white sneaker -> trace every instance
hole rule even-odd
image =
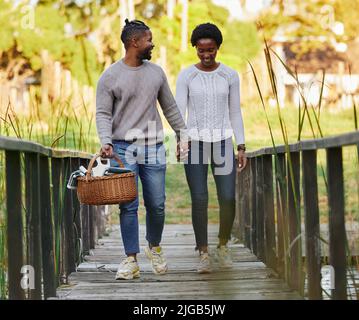
[[[216,257],[219,263],[219,266],[222,268],[231,268],[233,265],[233,263],[231,255],[231,250],[226,246],[221,246],[217,248],[216,253]]]
[[[163,258],[163,253],[162,249],[159,245],[158,247],[152,247],[152,249],[148,248],[150,247],[145,247],[145,253],[147,257],[151,262],[152,269],[155,274],[164,274],[168,270],[167,263],[164,257]]]
[[[141,277],[140,276],[140,270],[137,262],[134,257],[130,256],[129,256],[121,262],[118,268],[115,279],[118,280],[123,279],[128,280]]]
[[[212,271],[212,269],[210,257],[208,253],[202,252],[200,254],[200,260],[199,264],[197,268],[197,272],[201,274],[207,273],[211,273]]]

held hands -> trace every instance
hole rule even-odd
[[[190,146],[190,142],[185,142],[179,141],[177,144],[177,153],[176,151],[177,160],[178,162],[183,161],[184,161],[187,159]]]
[[[112,145],[106,144],[102,146],[100,152],[102,158],[112,158],[113,156],[113,149]]]

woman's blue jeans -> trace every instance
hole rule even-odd
[[[144,203],[146,210],[146,239],[152,246],[156,246],[160,245],[164,225],[165,213],[165,178],[166,166],[165,149],[162,143],[148,146],[132,144],[128,142],[119,140],[113,140],[114,150],[120,157],[126,168],[130,169],[136,173],[136,184],[138,189],[138,177],[140,177],[142,185]],[[126,254],[134,254],[140,252],[139,243],[139,234],[138,211],[139,202],[138,197],[135,200],[129,203],[120,204],[120,226],[122,238]],[[112,159],[111,166],[118,166],[117,162]]]
[[[231,238],[231,232],[235,215],[235,191],[236,165],[232,139],[227,139],[217,142],[212,142],[192,141],[188,159],[184,166],[187,180],[190,190],[192,202],[192,220],[195,236],[197,248],[201,247],[208,246],[208,233],[207,229],[208,223],[208,188],[207,184],[208,168],[208,164],[210,163],[216,186],[219,205],[219,233],[218,238],[226,242]]]

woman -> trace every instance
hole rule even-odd
[[[185,172],[191,195],[192,203],[192,220],[196,242],[196,247],[199,251],[200,259],[197,269],[199,273],[207,273],[212,271],[208,250],[207,228],[208,224],[208,190],[207,186],[208,164],[210,163],[216,185],[220,211],[219,240],[216,255],[221,267],[232,267],[231,255],[227,243],[230,238],[235,214],[235,187],[236,169],[232,138],[233,133],[237,144],[239,171],[243,170],[246,165],[244,130],[240,106],[239,79],[237,72],[225,65],[216,61],[217,52],[221,45],[223,40],[221,32],[214,24],[206,23],[198,26],[193,30],[191,38],[192,46],[196,48],[199,62],[183,70],[178,76],[176,92],[176,99],[182,115],[186,122],[191,140],[191,146],[188,159],[185,163]]]

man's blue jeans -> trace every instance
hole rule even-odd
[[[142,185],[144,203],[146,210],[146,239],[152,246],[156,246],[160,245],[164,225],[165,213],[165,177],[166,167],[165,148],[162,143],[148,146],[142,146],[119,140],[113,140],[114,150],[120,157],[126,168],[130,169],[136,173],[136,184],[138,189],[138,177],[140,177]],[[139,235],[138,212],[139,201],[138,198],[131,202],[120,205],[120,225],[123,242],[126,254],[132,254],[139,253]],[[112,159],[111,166],[118,166],[117,162]]]

